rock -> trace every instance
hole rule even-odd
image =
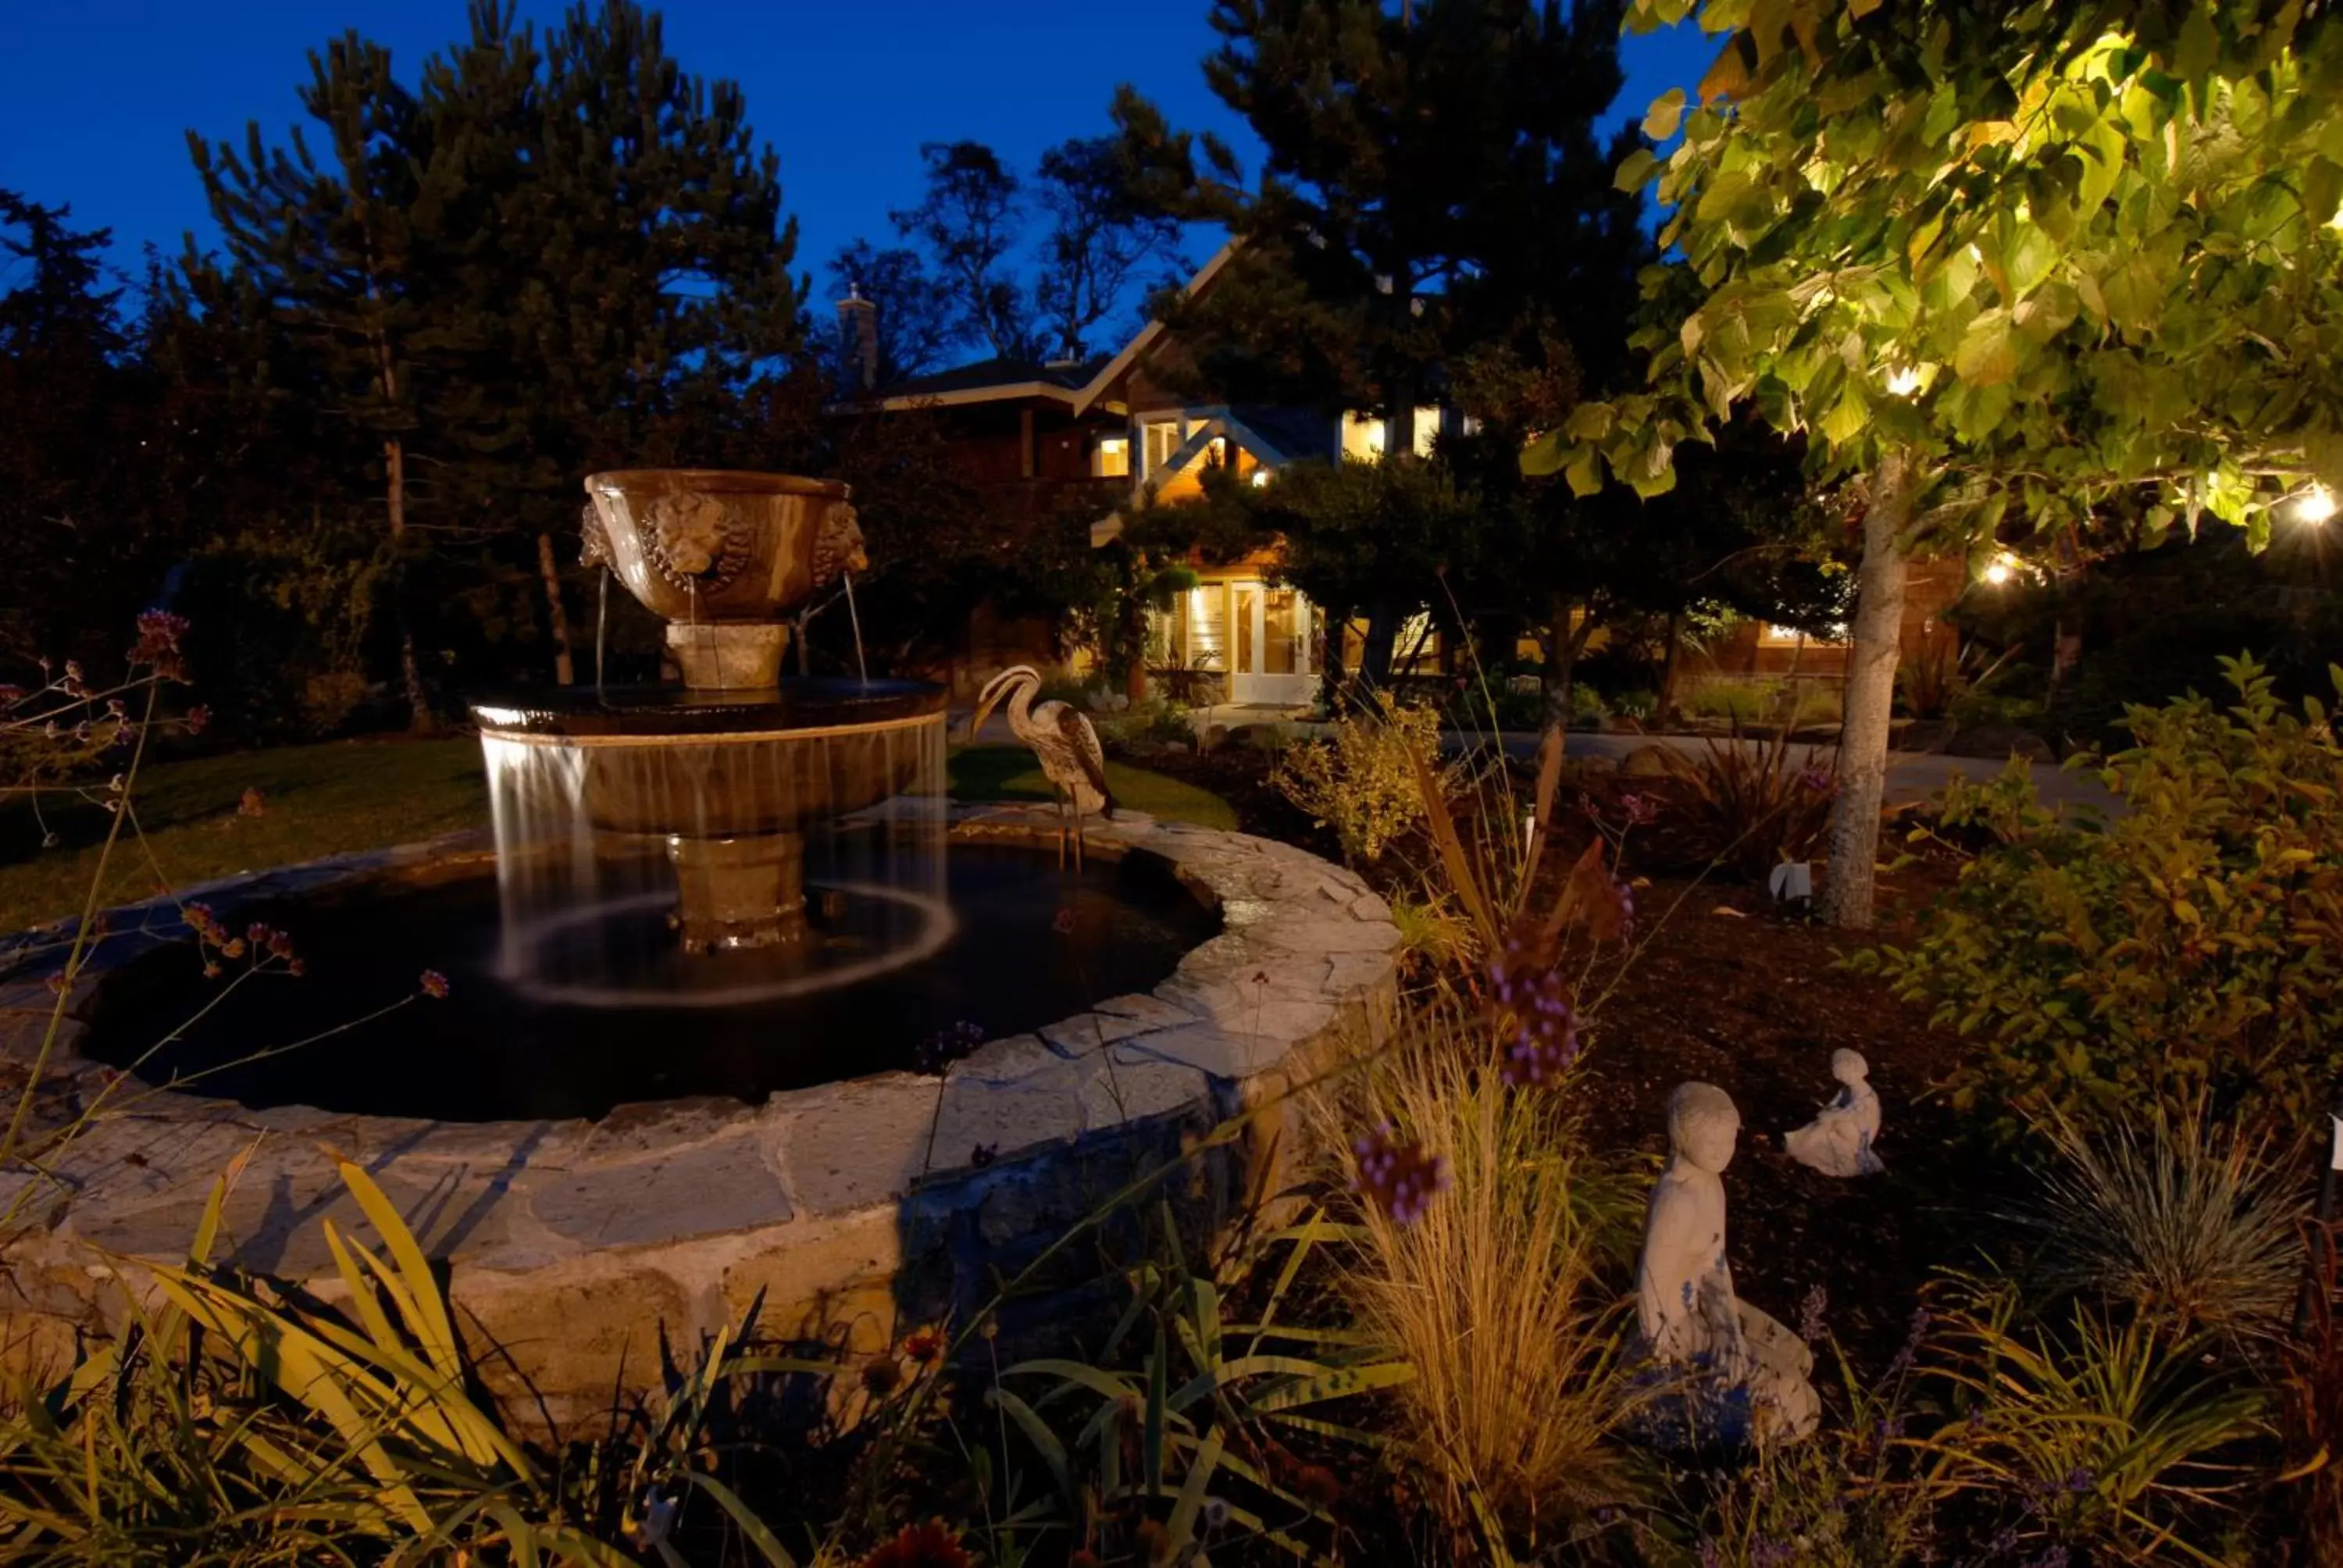
[[[1664,743],[1656,742],[1640,747],[1630,752],[1619,763],[1618,771],[1622,776],[1648,778],[1669,777],[1690,777],[1697,769],[1693,759],[1675,747]]]

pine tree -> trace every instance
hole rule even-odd
[[[1211,21],[1226,42],[1203,66],[1215,95],[1247,120],[1268,151],[1265,165],[1250,188],[1225,145],[1172,129],[1153,107],[1126,88],[1114,109],[1141,198],[1176,218],[1225,223],[1240,247],[1210,289],[1190,299],[1159,296],[1158,309],[1196,353],[1198,383],[1232,400],[1309,405],[1332,415],[1362,409],[1383,417],[1387,450],[1413,450],[1416,409],[1434,399],[1468,356],[1509,355],[1523,369],[1599,383],[1621,374],[1637,267],[1648,253],[1634,202],[1614,188],[1614,158],[1594,131],[1623,81],[1615,53],[1621,5],[1605,0],[1563,5],[1523,0],[1431,0],[1395,15],[1375,0],[1217,0]],[[1399,623],[1413,607],[1394,585],[1371,605],[1362,673],[1372,681],[1384,673]],[[1566,637],[1573,585],[1555,583],[1547,603],[1564,608],[1548,638]]]

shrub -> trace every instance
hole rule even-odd
[[[1139,744],[1192,746],[1197,737],[1187,709],[1178,702],[1151,694],[1118,712],[1091,714],[1091,719],[1104,747],[1118,748]]]
[[[2142,1126],[2127,1120],[2094,1137],[2058,1119],[2045,1130],[2058,1160],[2043,1176],[2039,1199],[2011,1217],[2037,1240],[2030,1269],[2035,1281],[2052,1294],[2077,1294],[2120,1305],[2177,1334],[2209,1329],[2259,1334],[2277,1331],[2293,1302],[2301,1271],[2300,1204],[2290,1197],[2291,1173],[2268,1161],[2264,1141],[2190,1110],[2172,1113],[2158,1106]]]
[[[1450,1186],[1420,1213],[1397,1217],[1374,1204],[1363,1205],[1360,1264],[1342,1277],[1363,1330],[1416,1372],[1396,1392],[1404,1412],[1397,1425],[1414,1460],[1437,1481],[1453,1526],[1486,1530],[1491,1516],[1518,1529],[1553,1522],[1619,1497],[1626,1482],[1609,1438],[1623,1412],[1614,1284],[1604,1271],[1633,1251],[1641,1208],[1636,1182],[1594,1160],[1565,1109],[1568,1078],[1527,1091],[1508,1088],[1491,1066],[1492,1045],[1479,1026],[1438,1008],[1412,1017],[1407,1034],[1368,1077],[1363,1100],[1323,1092],[1317,1105],[1331,1124],[1326,1142],[1342,1150],[1342,1178],[1357,1184],[1360,1156],[1344,1131],[1378,1117],[1390,1125],[1392,1140],[1427,1149],[1444,1159]]]
[[[1334,829],[1347,859],[1374,862],[1392,841],[1421,820],[1424,809],[1419,789],[1418,763],[1431,769],[1447,789],[1454,787],[1453,770],[1439,766],[1439,712],[1430,707],[1403,705],[1383,693],[1370,693],[1363,707],[1347,711],[1334,721],[1332,739],[1294,746],[1282,757],[1272,772],[1272,782],[1318,826]]]
[[[1684,710],[1692,717],[1725,719],[1742,725],[1759,721],[1770,707],[1776,692],[1770,683],[1718,679],[1708,681],[1695,688],[1683,701]]]
[[[2018,1324],[2018,1292],[2003,1282],[1949,1315],[1956,1360],[1943,1372],[1969,1411],[1934,1438],[1963,1486],[1989,1499],[2003,1514],[2002,1543],[2089,1548],[2091,1562],[2109,1563],[2225,1563],[2238,1560],[2218,1550],[2227,1497],[2245,1484],[2232,1461],[2239,1445],[2266,1436],[2264,1395],[2225,1359],[2208,1353],[2208,1336],[2175,1336],[2138,1315],[2117,1326],[2098,1308],[2077,1302],[2063,1332]]]
[[[1986,1040],[1954,1073],[1956,1101],[2080,1116],[2135,1109],[2145,1096],[2177,1109],[2200,1101],[2216,1119],[2313,1121],[2343,1062],[2343,759],[2321,704],[2307,699],[2299,715],[2279,705],[2262,669],[2244,657],[2223,664],[2239,701],[2225,710],[2195,695],[2127,716],[2136,745],[2107,760],[2098,776],[2129,808],[2110,822],[2055,817],[2040,806],[2027,768],[2016,763],[1989,787],[1948,789],[1942,819],[1948,828],[1985,827],[1994,842],[1967,864],[1913,950],[1884,947],[1856,960],[1886,974],[1905,999],[1932,1005],[1936,1020]]]
[[[1745,879],[1763,881],[1778,864],[1811,858],[1822,839],[1837,785],[1835,768],[1814,759],[1813,748],[1791,741],[1786,730],[1767,740],[1708,740],[1703,754],[1685,774],[1686,788],[1679,824],[1684,841],[1697,857]]]
[[[2284,1433],[2289,1452],[2290,1501],[2308,1563],[2343,1563],[2343,1320],[2336,1306],[2343,1298],[2343,1270],[2338,1270],[2338,1241],[2343,1241],[2343,1228],[2314,1221],[2306,1227],[2313,1264],[2305,1300],[2304,1332],[2287,1344],[2279,1386]]]

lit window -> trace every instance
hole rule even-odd
[[[1094,477],[1127,477],[1130,471],[1130,444],[1127,437],[1112,436],[1101,437],[1092,452],[1091,471]]]
[[[1183,421],[1176,417],[1149,422],[1142,427],[1146,466],[1145,472],[1153,475],[1164,469],[1184,441]]]

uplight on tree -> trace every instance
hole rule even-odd
[[[2333,493],[2322,485],[2314,485],[2292,501],[2292,514],[2296,521],[2314,528],[2321,526],[2336,515],[2338,504]]]
[[[1849,0],[1630,0],[1629,26],[1643,31],[1694,18],[1722,47],[1697,90],[1664,95],[1644,126],[1656,143],[1624,160],[1618,179],[1657,197],[1668,264],[1645,271],[1645,387],[1580,405],[1522,461],[1587,495],[1614,481],[1649,498],[1674,483],[1674,449],[1749,413],[1803,437],[1814,478],[1841,487],[1864,536],[1822,914],[1838,926],[1869,923],[1902,604],[1911,558],[2031,536],[2086,549],[2107,507],[2154,491],[2154,530],[2217,518],[2263,545],[2280,500],[2313,482],[2343,487],[2343,236],[2327,223],[2343,194],[2343,17],[2289,0],[2013,0],[1978,25],[1960,7]],[[1933,366],[1926,397],[1882,395],[1901,367]]]
[[[1921,389],[1924,378],[1922,371],[1916,366],[1905,365],[1893,367],[1888,372],[1885,381],[1885,388],[1891,395],[1900,397],[1910,397]]]

